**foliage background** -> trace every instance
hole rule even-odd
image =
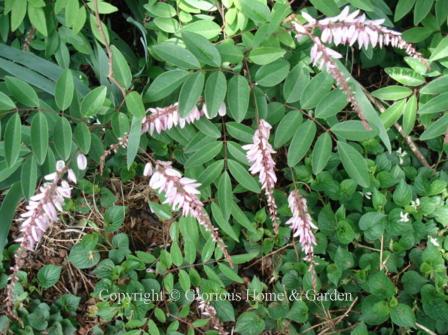
[[[186,0],[151,1],[6,0],[0,2],[0,72],[0,245],[1,249],[0,288],[5,289],[14,257],[18,223],[14,220],[45,175],[53,171],[56,160],[74,161],[78,153],[87,154],[89,167],[85,173],[73,166],[79,179],[72,199],[66,202],[64,215],[45,237],[36,253],[30,253],[16,289],[16,309],[22,323],[4,315],[0,316],[0,331],[11,334],[173,334],[214,333],[206,320],[202,320],[195,302],[187,301],[153,303],[100,301],[99,292],[130,292],[160,290],[182,292],[197,288],[202,292],[287,292],[308,290],[350,292],[355,301],[213,302],[217,315],[226,328],[240,334],[278,333],[283,334],[448,334],[448,313],[446,264],[448,244],[447,164],[448,92],[448,44],[447,29],[448,1],[444,0],[328,0],[298,1],[228,0],[224,1]],[[383,18],[386,26],[397,30],[432,62],[430,69],[392,48],[373,49],[337,48],[345,57],[342,63],[355,86],[356,96],[374,129],[366,131],[348,107],[344,94],[336,88],[332,77],[309,65],[310,40],[295,40],[286,17],[305,11],[315,17],[336,16],[345,5],[362,10],[370,19]],[[248,163],[241,146],[251,142],[258,117],[274,125],[270,140],[276,150],[278,182],[275,193],[282,224],[290,217],[287,201],[288,192],[297,187],[308,201],[311,216],[318,227],[314,274],[303,259],[300,246],[284,223],[275,238],[258,181],[248,173]],[[171,160],[182,173],[201,182],[201,197],[233,256],[235,267],[230,268],[208,235],[191,218],[182,218],[163,203],[141,175],[149,153],[160,160]],[[211,118],[153,136],[139,132],[145,108],[166,106],[178,101],[181,116],[187,115],[195,104],[206,105]],[[129,136],[128,145],[107,158],[104,171],[99,172],[103,152],[124,136]],[[226,104],[227,116],[217,115],[222,101]]]

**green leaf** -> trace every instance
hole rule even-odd
[[[197,103],[203,91],[204,85],[205,76],[203,72],[197,72],[192,74],[187,77],[182,85],[179,97],[179,113],[181,117],[185,117],[191,112],[193,108]]]
[[[227,100],[227,104],[229,108],[229,113],[235,121],[240,122],[245,118],[249,104],[250,88],[248,82],[246,78],[240,75],[235,75],[229,80],[228,85]]]
[[[323,96],[324,96],[330,91],[333,84],[333,78],[324,72],[321,72],[315,76],[307,85],[301,95],[300,100],[302,108],[306,109],[310,109],[316,107],[321,100]]]
[[[309,74],[305,70],[302,64],[299,63],[290,71],[285,80],[283,87],[283,97],[287,103],[291,103],[299,101],[301,95],[305,87],[309,80]]]
[[[223,232],[237,242],[239,241],[237,236],[234,230],[230,224],[229,222],[229,218],[225,218],[223,211],[221,210],[222,206],[218,206],[213,202],[211,205],[212,214],[214,219]]]
[[[379,99],[384,100],[390,100],[394,101],[396,100],[400,100],[409,96],[412,94],[412,90],[410,88],[396,85],[389,85],[391,86],[384,87],[376,90],[371,93],[373,96]]]
[[[16,108],[16,106],[14,102],[5,94],[2,92],[0,92],[0,111],[6,111],[11,110]]]
[[[127,167],[129,170],[138,152],[140,143],[141,135],[141,118],[139,118],[133,117],[132,119],[130,132],[129,135],[127,149]]]
[[[127,109],[134,117],[138,118],[142,118],[146,115],[145,109],[141,95],[135,91],[133,91],[126,95],[125,101]]]
[[[88,234],[83,237],[81,241],[76,244],[71,248],[68,259],[73,265],[79,269],[85,269],[90,268],[96,265],[100,260],[100,255],[96,247],[98,240],[98,236],[95,234]]]
[[[3,199],[0,209],[0,216],[2,219],[2,223],[0,226],[0,253],[2,253],[7,242],[8,233],[18,205],[22,197],[21,185],[19,181],[10,187]]]
[[[48,125],[47,120],[43,112],[38,112],[33,118],[31,125],[31,145],[32,151],[39,165],[42,165],[46,158],[48,149],[49,141]]]
[[[36,162],[33,155],[26,159],[21,168],[21,177],[20,175],[22,192],[25,198],[29,199],[35,192],[37,181],[37,175],[38,171]]]
[[[380,271],[369,276],[368,283],[367,282],[368,287],[368,291],[372,294],[380,298],[390,298],[394,295],[395,291],[395,287],[391,280],[387,277],[385,273]]]
[[[72,72],[68,69],[66,69],[59,78],[56,83],[55,94],[55,99],[57,107],[61,110],[66,110],[71,104],[73,99],[74,93],[74,82]]]
[[[285,52],[286,52],[284,49],[276,47],[260,47],[253,49],[249,54],[249,59],[254,63],[258,65],[265,65],[270,63],[284,56]]]
[[[414,5],[416,0],[399,0],[395,9],[394,18],[394,22],[396,22],[398,21],[411,11]]]
[[[95,15],[94,16],[93,14],[89,16],[89,21],[91,30],[96,40],[97,40],[104,45],[108,44],[110,43],[110,39],[108,30],[107,26],[101,21],[98,25]],[[104,33],[105,34],[101,34],[98,27],[99,25],[100,24]],[[70,17],[70,15],[66,15],[65,18]],[[77,26],[76,22],[73,26]]]
[[[43,8],[38,8],[34,7],[29,4],[28,9],[28,16],[32,24],[36,29],[37,31],[46,37],[48,34],[46,22],[45,12],[44,12]]]
[[[402,100],[396,102],[385,110],[380,116],[380,117],[383,122],[385,128],[387,129],[391,127],[392,125],[396,123],[401,116],[405,108],[406,104],[406,100],[402,98]]]
[[[114,232],[118,230],[123,226],[127,207],[125,206],[112,206],[107,209],[104,215],[105,231],[108,232]]]
[[[188,24],[183,27],[182,32],[193,32],[199,34],[208,39],[212,39],[216,37],[220,34],[221,30],[221,27],[215,22],[211,20],[199,20]]]
[[[282,119],[277,127],[275,132],[274,143],[274,148],[279,148],[288,142],[293,136],[298,126],[299,127],[303,120],[303,116],[300,112],[296,110],[292,110],[285,115]]]
[[[417,109],[417,99],[415,95],[412,95],[408,100],[405,107],[403,112],[403,116],[402,127],[405,134],[408,135],[413,129],[415,124]]]
[[[398,67],[388,67],[390,68],[385,68],[385,72],[393,79],[401,84],[408,86],[417,86],[421,85],[425,83],[425,79],[422,75],[417,73],[413,70],[408,68]]]
[[[399,303],[396,307],[395,307],[391,309],[391,319],[393,323],[401,327],[406,327],[408,328],[415,327],[416,320],[415,315],[412,309],[412,308],[407,305]]]
[[[363,141],[368,139],[373,138],[378,135],[377,129],[366,130],[361,121],[355,120],[348,120],[350,121],[345,121],[337,123],[331,127],[331,131],[341,138],[349,140],[358,141]]]
[[[4,137],[4,141],[5,159],[10,168],[17,160],[19,156],[22,138],[21,133],[21,121],[18,113],[14,113],[14,115],[10,117],[6,125]]]
[[[421,115],[438,113],[440,112],[447,111],[448,109],[448,92],[447,92],[434,97],[420,107],[419,111],[418,111]]]
[[[184,165],[188,168],[199,166],[211,160],[217,156],[221,151],[224,144],[220,141],[214,141],[207,144],[188,158]]]
[[[151,102],[158,101],[166,97],[175,91],[179,87],[180,87],[184,80],[189,74],[187,71],[180,69],[176,69],[174,70],[166,71],[157,76],[146,91],[143,97],[145,101]]]
[[[237,321],[235,331],[240,334],[249,335],[259,335],[264,331],[265,327],[265,321],[261,318],[254,312],[245,312],[240,315]]]
[[[63,267],[51,264],[48,264],[39,269],[37,276],[40,285],[43,289],[47,289],[55,285],[59,280],[62,268]]]
[[[12,0],[11,17],[11,31],[15,31],[22,23],[25,17],[27,8],[27,0],[14,0],[13,2]]]
[[[448,91],[448,75],[444,75],[428,83],[420,89],[420,93],[423,94],[434,95],[443,93]]]
[[[312,154],[311,159],[313,173],[316,175],[323,171],[327,164],[330,158],[332,150],[332,140],[330,135],[326,132],[319,136],[316,142]]]
[[[257,84],[266,87],[272,87],[277,85],[285,79],[288,74],[290,67],[289,62],[284,59],[279,59],[279,60],[263,66],[258,69],[255,75],[255,80]]]
[[[98,11],[99,14],[111,14],[118,11],[118,8],[111,4],[103,1],[97,1]],[[88,7],[93,11],[96,11],[96,7],[94,1],[94,0],[87,2]]]
[[[287,162],[288,166],[292,167],[296,165],[306,154],[310,148],[316,134],[317,129],[313,121],[307,120],[297,128],[294,136],[289,146],[287,156]]]
[[[433,6],[434,0],[416,0],[415,6],[414,9],[414,25],[416,25],[420,23],[427,16],[431,10]]]
[[[337,145],[339,157],[342,163],[344,168],[350,177],[357,182],[360,186],[365,187],[370,187],[370,181],[368,169],[367,164],[365,160],[362,156],[352,145],[342,142],[338,141]]]
[[[240,284],[244,283],[244,281],[235,271],[225,264],[221,263],[218,263],[218,267],[222,274],[229,279],[234,282],[240,283]]]
[[[294,302],[286,317],[289,319],[299,323],[305,323],[308,319],[308,314],[309,310],[308,307],[304,301],[299,300]]]
[[[94,116],[99,112],[103,105],[106,99],[107,89],[105,86],[101,86],[94,89],[87,94],[83,99],[81,103],[81,114],[86,117]]]
[[[70,122],[64,117],[60,117],[57,121],[55,126],[54,135],[54,148],[58,156],[63,160],[67,160],[70,156],[72,145],[72,132]]]
[[[227,122],[226,125],[227,132],[231,135],[230,136],[244,143],[252,143],[253,133],[254,135],[254,130],[251,128],[245,125],[235,122]]]
[[[30,85],[23,81],[19,79],[9,76],[5,76],[5,80],[8,90],[12,96],[16,98],[18,102],[28,107],[39,107],[39,100],[37,95],[34,89]]]
[[[270,12],[268,7],[265,1],[255,0],[239,0],[240,4],[242,13],[253,21],[258,24],[268,21],[270,16]]]
[[[170,43],[166,42],[153,47],[153,51],[156,56],[169,63],[180,67],[186,69],[196,69],[200,68],[200,64],[197,58],[188,50],[177,45]]]
[[[318,104],[315,110],[315,116],[322,119],[326,119],[334,116],[341,112],[344,109],[348,102],[345,93],[338,89],[332,91],[325,96]]]
[[[184,31],[182,35],[183,40],[186,45],[187,49],[191,51],[201,63],[215,67],[221,66],[222,61],[221,56],[217,48],[204,37],[198,34],[192,32]]]
[[[81,152],[85,154],[89,153],[91,145],[91,133],[88,126],[85,123],[81,122],[75,127],[74,134],[74,141],[78,146]]]
[[[314,7],[327,16],[334,16],[338,15],[340,11],[337,5],[334,0],[310,0],[311,3]]]
[[[126,59],[119,49],[113,45],[111,46],[112,56],[112,61],[113,73],[115,78],[120,84],[120,85],[126,89],[130,87],[132,82],[132,74],[129,65],[126,60]]]
[[[239,163],[231,159],[228,159],[227,162],[230,172],[235,179],[242,186],[250,191],[255,193],[259,193],[260,191],[260,187],[254,177],[252,176],[248,173],[246,168],[245,168]]]
[[[447,131],[448,125],[448,114],[442,117],[430,125],[420,136],[420,140],[424,141],[432,139],[442,135],[443,134]]]
[[[221,71],[216,71],[208,76],[205,86],[204,95],[208,116],[213,119],[218,113],[219,108],[224,101],[227,91],[227,81],[225,75]]]
[[[225,170],[218,181],[217,194],[217,199],[226,221],[230,216],[231,209],[233,201],[233,193],[231,181],[228,173]]]

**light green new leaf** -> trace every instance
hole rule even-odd
[[[448,130],[448,114],[447,114],[431,124],[420,136],[420,140],[424,141],[432,139],[442,135],[443,134]]]
[[[160,100],[166,97],[175,91],[182,84],[184,80],[189,74],[187,71],[180,69],[177,69],[164,72],[155,78],[154,80],[146,91],[143,97],[145,101],[152,102]]]
[[[49,35],[48,34],[46,20],[45,13],[43,8],[39,8],[33,7],[30,3],[28,6],[28,16],[32,24],[36,29],[38,32],[45,36]]]
[[[384,87],[376,90],[371,93],[373,96],[379,99],[384,100],[389,100],[393,101],[400,100],[409,96],[412,94],[412,90],[410,88],[397,85],[389,85],[391,86]]]
[[[5,79],[6,85],[10,94],[16,98],[18,102],[28,107],[39,107],[39,100],[37,95],[34,89],[27,83],[19,79],[10,76],[6,76]]]
[[[316,175],[324,170],[330,158],[332,150],[332,140],[330,135],[326,132],[320,135],[315,144],[313,149],[311,158],[312,168],[313,173]]]
[[[221,209],[226,220],[230,217],[231,209],[233,201],[233,193],[232,186],[229,174],[225,170],[220,178],[218,183],[217,198]]]
[[[26,159],[21,168],[21,172],[20,176],[22,193],[26,199],[29,199],[35,192],[37,181],[37,175],[38,171],[36,162],[33,155]]]
[[[352,145],[342,142],[338,141],[337,145],[339,157],[342,163],[344,168],[350,177],[357,182],[360,186],[365,187],[370,187],[370,181],[368,169],[366,160],[362,156]]]
[[[417,99],[415,95],[412,95],[408,100],[405,107],[403,112],[403,116],[402,127],[405,134],[407,135],[411,132],[414,127],[416,118],[417,110]]]
[[[211,20],[200,20],[193,22],[186,25],[182,28],[182,32],[193,32],[199,34],[208,39],[212,39],[219,35],[221,31],[221,27],[215,22]]]
[[[294,136],[289,146],[287,156],[287,162],[288,166],[292,167],[296,165],[306,154],[310,148],[316,134],[317,129],[315,123],[309,120],[307,120],[297,128]]]
[[[257,0],[241,0],[239,1],[242,13],[253,21],[258,24],[265,22],[267,22],[270,16],[270,12],[268,7],[265,2]]]
[[[12,0],[11,17],[11,31],[15,31],[22,23],[25,17],[27,8],[27,0],[14,0],[13,2]]]
[[[254,63],[258,65],[265,65],[270,63],[282,57],[283,57],[286,52],[284,49],[277,47],[260,47],[253,49],[249,54],[249,59]]]
[[[250,191],[255,193],[259,193],[260,191],[260,187],[258,183],[253,176],[252,176],[248,173],[246,168],[244,167],[239,163],[231,159],[228,159],[227,162],[230,172],[237,182],[242,186]]]
[[[433,6],[434,0],[416,0],[416,3],[414,9],[414,25],[416,25],[420,23],[427,16],[431,10]]]
[[[430,61],[435,61],[443,58],[448,57],[448,37],[444,37],[438,44],[436,48],[432,51],[430,59]]]
[[[191,112],[193,108],[197,103],[203,91],[204,85],[205,76],[203,72],[197,72],[191,74],[187,77],[182,85],[180,92],[179,99],[179,113],[181,117],[185,117]]]
[[[66,110],[71,104],[73,99],[74,93],[74,82],[72,72],[68,69],[66,69],[59,78],[56,83],[55,94],[55,98],[56,104],[60,110]]]
[[[437,113],[448,110],[448,92],[441,94],[433,98],[421,106],[421,107],[418,112],[422,115],[428,114],[432,114]]]
[[[222,61],[221,56],[217,48],[206,38],[196,33],[185,31],[182,34],[183,41],[186,45],[187,49],[191,51],[201,63],[215,67],[221,66]]]
[[[72,131],[70,123],[65,117],[60,117],[55,125],[54,138],[54,148],[56,152],[60,159],[65,160],[69,158],[71,152],[72,144]]]
[[[7,163],[9,167],[13,166],[17,160],[19,156],[21,144],[21,121],[18,113],[15,113],[8,121],[6,125],[4,137],[4,141],[5,157]]]
[[[423,94],[434,95],[446,92],[448,91],[448,75],[444,75],[432,81],[431,81],[420,89],[420,93]]]
[[[44,113],[38,112],[33,118],[31,125],[31,147],[38,164],[42,165],[47,155],[48,148],[49,142],[48,123]]]
[[[399,0],[395,9],[394,18],[394,22],[396,22],[398,21],[411,11],[414,5],[416,0]]]
[[[240,122],[245,118],[249,104],[250,87],[246,78],[240,75],[236,75],[229,80],[228,85],[227,100],[227,104],[229,108],[229,113],[235,121]]]
[[[396,102],[385,110],[380,116],[380,117],[383,122],[384,126],[386,129],[390,128],[393,124],[397,122],[401,116],[405,108],[406,104],[406,101],[407,100],[403,99]]]
[[[221,71],[216,71],[209,75],[206,82],[205,86],[204,95],[207,111],[210,118],[214,118],[218,113],[219,108],[224,101],[227,91],[227,81],[225,76]]]

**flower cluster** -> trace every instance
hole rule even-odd
[[[169,204],[174,210],[181,210],[183,216],[190,216],[195,218],[211,235],[213,239],[218,245],[228,262],[233,265],[231,258],[223,241],[220,237],[217,230],[212,224],[203,204],[198,197],[199,193],[198,187],[201,185],[195,180],[182,176],[180,172],[174,169],[171,162],[157,161],[153,172],[152,163],[147,163],[144,172],[146,176],[151,176],[149,186],[154,189],[165,194],[166,199],[165,203]]]
[[[275,152],[268,140],[269,140],[270,131],[272,127],[269,123],[263,120],[259,120],[259,125],[253,136],[253,143],[243,146],[246,151],[247,158],[251,164],[250,171],[253,175],[259,174],[259,179],[266,196],[270,216],[274,226],[275,233],[278,232],[279,223],[276,204],[273,192],[277,178],[275,172],[275,162],[271,156]]]
[[[299,241],[305,254],[305,260],[311,262],[313,258],[314,252],[314,246],[316,245],[316,241],[313,230],[318,228],[313,224],[312,219],[308,211],[306,199],[301,196],[297,190],[293,190],[290,194],[288,198],[289,207],[293,215],[286,223],[286,224],[290,226],[293,232],[293,237],[299,237]]]
[[[51,224],[55,223],[58,219],[58,212],[62,212],[65,199],[71,198],[71,187],[69,182],[77,184],[76,177],[72,169],[68,168],[64,161],[58,161],[54,172],[44,177],[45,182],[39,187],[39,192],[31,197],[26,207],[26,211],[20,215],[21,225],[20,229],[21,235],[16,241],[20,243],[19,247],[15,254],[15,264],[11,270],[10,281],[7,288],[7,302],[6,306],[10,315],[14,317],[13,308],[14,295],[13,290],[18,280],[17,273],[24,264],[27,250],[31,251],[35,249],[36,245],[41,239]],[[79,170],[84,170],[87,166],[87,158],[80,153],[77,157],[77,162]]]
[[[216,310],[210,303],[203,299],[203,298],[199,290],[200,289],[196,289],[197,294],[198,308],[200,313],[202,317],[210,318],[211,323],[213,328],[214,329],[221,335],[227,335],[228,333],[224,328],[217,316],[217,314]]]

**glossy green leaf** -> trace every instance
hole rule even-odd
[[[134,161],[135,158],[138,152],[140,143],[141,135],[141,118],[133,117],[132,119],[130,131],[128,140],[127,151],[127,168],[129,169]]]
[[[266,87],[272,87],[277,85],[285,79],[288,74],[290,66],[289,62],[284,59],[279,59],[279,60],[263,66],[258,69],[255,75],[255,80],[257,84]]]
[[[411,132],[414,127],[416,118],[417,110],[417,99],[415,95],[412,95],[408,100],[405,107],[404,106],[403,116],[402,127],[405,134],[407,135]]]
[[[211,118],[215,118],[221,105],[224,101],[227,91],[227,81],[225,76],[223,72],[217,71],[209,75],[206,82],[205,86],[204,95],[208,116]]]
[[[282,119],[277,127],[275,132],[274,143],[274,148],[278,148],[282,146],[288,142],[293,136],[297,128],[299,127],[303,120],[303,116],[300,112],[296,110],[292,110],[285,115]]]
[[[448,91],[448,75],[444,75],[431,81],[421,88],[420,91],[421,94],[429,94],[434,95],[446,92]]]
[[[197,72],[193,73],[187,77],[182,85],[179,97],[179,113],[181,117],[185,117],[191,112],[193,108],[197,103],[203,91],[204,85],[205,76],[203,72]]]
[[[223,209],[222,207],[217,205],[213,202],[212,202],[211,206],[213,218],[219,227],[225,234],[229,236],[234,240],[238,242],[238,238],[234,230],[230,224],[227,216],[227,218],[226,218],[223,212],[224,207]]]
[[[0,226],[0,253],[2,253],[7,242],[8,235],[10,226],[15,215],[17,207],[22,197],[22,194],[20,182],[17,182],[11,186],[4,197],[0,207],[0,216],[2,219],[2,223]]]
[[[192,32],[184,31],[182,35],[183,40],[187,47],[202,64],[209,65],[213,67],[219,67],[222,61],[221,56],[217,48],[206,38],[198,34]]]
[[[244,119],[249,105],[249,101],[250,89],[249,84],[246,78],[240,75],[236,75],[231,78],[228,83],[227,100],[227,104],[229,108],[228,112],[235,121],[240,122]]]
[[[133,91],[126,95],[125,101],[127,109],[131,114],[137,118],[143,118],[145,114],[146,114],[145,109],[141,95],[135,91]]]
[[[21,121],[18,113],[16,113],[12,116],[11,116],[6,124],[4,138],[5,160],[10,168],[16,162],[19,156],[22,138],[21,133]]]
[[[422,75],[417,73],[411,69],[399,67],[390,67],[385,69],[385,72],[393,79],[401,84],[408,86],[417,86],[421,85],[425,83],[425,79]]]
[[[432,8],[434,3],[434,0],[416,0],[416,1],[414,9],[414,24],[416,25],[418,24],[428,15]]]
[[[325,96],[330,90],[333,84],[333,78],[325,72],[320,72],[310,81],[302,92],[300,100],[302,108],[306,109],[310,109],[316,107],[321,100],[323,96]]]
[[[29,157],[29,158],[25,160],[21,168],[21,174],[20,176],[22,193],[26,199],[29,199],[35,192],[36,187],[37,183],[38,171],[36,162],[33,155]]]
[[[70,123],[65,117],[60,117],[57,121],[55,126],[54,137],[54,148],[56,152],[60,159],[65,160],[69,158],[71,152],[72,144],[72,131]]]
[[[248,173],[247,168],[244,167],[239,163],[231,159],[228,159],[227,162],[229,170],[234,179],[242,186],[248,190],[255,193],[260,193],[260,187],[258,183],[253,176]]]
[[[309,75],[304,68],[300,63],[290,70],[286,78],[283,87],[283,97],[287,103],[291,103],[299,101],[301,95],[309,80]]]
[[[422,115],[428,114],[432,114],[442,112],[448,110],[448,92],[447,92],[434,97],[427,102],[421,106],[418,112]]]
[[[398,21],[411,11],[414,5],[416,0],[399,0],[395,9],[394,17],[394,21],[397,22]]]
[[[132,81],[132,74],[128,63],[126,59],[119,49],[113,45],[111,46],[112,56],[112,65],[114,77],[120,84],[124,89],[128,89],[131,85]]]
[[[254,63],[260,65],[265,65],[270,63],[284,56],[284,55],[286,51],[280,48],[274,47],[260,47],[253,49],[249,54],[249,59]]]
[[[311,158],[311,162],[313,173],[316,175],[323,171],[328,163],[332,152],[332,140],[330,135],[326,132],[320,135],[315,144],[312,153]]]
[[[170,43],[163,43],[153,47],[154,53],[160,58],[169,63],[180,67],[186,69],[196,69],[200,68],[200,64],[197,58],[188,50],[177,45]]]
[[[66,110],[71,104],[73,99],[74,93],[74,83],[73,76],[71,70],[65,70],[56,83],[55,98],[56,104],[60,110]]]
[[[392,85],[382,88],[378,89],[372,92],[371,94],[375,97],[382,100],[391,100],[393,101],[400,100],[409,96],[412,94],[412,90],[409,88],[401,86],[396,85]]]
[[[225,170],[218,181],[217,194],[217,199],[220,207],[226,220],[229,218],[232,204],[233,202],[233,195],[232,186],[229,174]]]
[[[14,102],[5,94],[2,92],[0,92],[0,111],[7,111],[16,108],[16,106]]]
[[[6,76],[5,79],[6,85],[11,95],[16,98],[18,102],[28,107],[39,107],[39,99],[34,89],[27,83],[19,79],[10,76]]]
[[[176,69],[174,70],[166,71],[157,76],[151,84],[146,91],[144,95],[144,100],[150,102],[158,101],[166,97],[175,91],[179,87],[181,86],[184,80],[189,74],[187,71],[180,69]]]
[[[199,166],[211,160],[215,157],[221,152],[222,148],[223,145],[221,141],[215,141],[205,145],[203,148],[196,152],[188,158],[184,165],[187,167],[192,167]]]
[[[315,111],[316,117],[320,118],[325,119],[332,117],[336,115],[342,111],[348,103],[346,95],[342,91],[338,90],[333,90],[324,97],[318,104]]]
[[[384,126],[386,129],[390,128],[393,124],[397,122],[401,116],[405,108],[406,104],[406,101],[407,100],[403,99],[396,102],[385,110],[380,116],[380,117],[383,122]]]
[[[90,117],[95,115],[99,112],[103,105],[106,99],[107,89],[105,86],[101,86],[94,89],[87,94],[83,99],[81,103],[81,114],[86,117]]]
[[[30,4],[29,3],[28,10],[28,16],[32,24],[36,29],[36,30],[44,36],[47,36],[48,34],[46,19],[44,9],[42,8],[38,8],[34,7]]]
[[[448,130],[448,115],[445,115],[441,117],[441,118],[434,122],[428,127],[425,130],[420,136],[420,140],[424,141],[432,139],[442,135]]]

